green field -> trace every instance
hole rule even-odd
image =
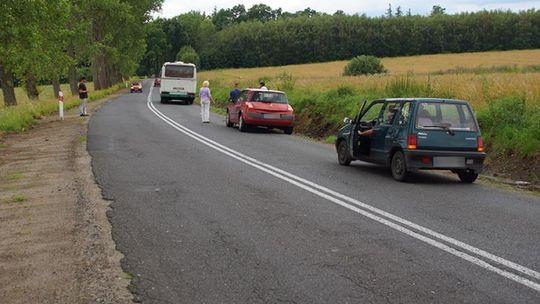
[[[242,87],[256,87],[260,80],[265,80],[267,85],[271,89],[283,90],[287,93],[298,117],[296,131],[317,138],[326,138],[334,134],[342,124],[343,117],[353,117],[358,111],[361,101],[379,98],[400,97],[435,97],[464,99],[470,102],[478,116],[489,152],[492,157],[515,155],[526,158],[539,158],[540,151],[540,50],[430,55],[390,58],[382,58],[382,62],[388,70],[387,74],[351,77],[342,75],[346,61],[275,67],[218,70],[199,73],[199,81],[208,79],[217,101],[215,106],[221,107],[225,106],[229,90],[233,82],[238,81]]]

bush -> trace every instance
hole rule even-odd
[[[344,71],[344,76],[352,76],[373,74],[384,73],[386,72],[386,70],[380,61],[377,57],[371,56],[362,55],[354,58],[345,66]]]
[[[180,50],[177,54],[176,59],[182,61],[186,63],[192,63],[196,65],[198,68],[200,65],[200,58],[199,56],[193,47],[189,46],[185,46],[180,49]]]

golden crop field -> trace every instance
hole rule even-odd
[[[540,72],[516,72],[500,71],[474,72],[474,69],[485,69],[502,67],[517,68],[522,68],[530,66],[540,66],[540,49],[529,50],[429,55],[388,58],[380,59],[389,73],[378,75],[349,77],[342,75],[343,69],[348,61],[343,61],[285,66],[242,69],[229,69],[208,71],[199,73],[199,80],[209,79],[212,88],[230,87],[234,81],[239,81],[241,87],[257,87],[259,79],[266,79],[268,87],[272,89],[280,89],[281,83],[280,76],[285,75],[292,76],[295,89],[306,90],[310,89],[319,90],[325,90],[335,88],[342,85],[350,86],[361,91],[381,91],[391,81],[398,77],[406,75],[414,81],[423,84],[429,82],[435,93],[440,92],[446,96],[449,94],[456,98],[468,100],[476,107],[482,107],[489,100],[503,96],[516,95],[525,96],[528,103],[540,103]],[[459,73],[452,73],[448,70],[460,70],[464,70]],[[380,96],[384,97],[405,97],[403,96]]]

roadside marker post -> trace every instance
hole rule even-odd
[[[60,91],[58,92],[59,110],[59,115],[61,120],[64,120],[64,96],[62,91]]]

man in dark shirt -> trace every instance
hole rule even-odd
[[[82,77],[78,86],[80,103],[79,109],[80,111],[80,116],[88,116],[86,104],[87,104],[88,93],[86,85],[86,81],[85,77]]]
[[[238,86],[240,85],[236,82],[234,85],[234,89],[230,91],[230,96],[229,101],[234,102],[236,102],[237,101],[239,96],[241,92]]]

